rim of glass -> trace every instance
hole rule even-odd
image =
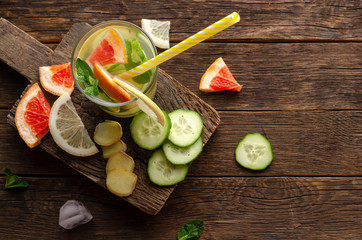
[[[133,28],[138,31],[145,35],[145,36],[149,41],[153,47],[154,55],[155,57],[157,54],[157,50],[155,45],[150,36],[141,28],[133,23],[121,20],[110,20],[99,23],[95,25],[80,38],[73,49],[71,59],[71,71],[75,84],[82,94],[84,94],[88,99],[97,104],[107,107],[121,107],[129,104],[134,102],[139,98],[135,97],[127,102],[115,103],[109,102],[93,96],[86,94],[76,79],[75,70],[74,72],[75,66],[75,54],[78,49],[77,55],[81,48],[80,43],[84,44],[87,39],[94,33],[98,30],[105,25],[109,25],[111,26],[115,24],[129,27]],[[153,78],[147,88],[142,91],[145,95],[152,87],[157,79],[158,70],[158,66],[156,66]]]

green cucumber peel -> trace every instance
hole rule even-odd
[[[241,140],[240,140],[235,151],[235,156],[236,160],[241,166],[251,170],[263,170],[267,168],[271,163],[273,159],[273,153],[271,145],[269,141],[264,136],[259,133],[252,133],[247,135]]]

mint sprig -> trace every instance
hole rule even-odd
[[[84,83],[86,86],[84,90],[85,93],[92,96],[97,96],[99,95],[98,82],[95,78],[95,77],[92,70],[89,66],[87,62],[79,58],[78,57],[76,61],[77,81]]]
[[[6,179],[5,188],[9,189],[10,188],[24,188],[28,187],[28,183],[24,180],[19,179],[19,177],[18,176],[13,174],[9,168],[5,168],[3,171],[3,172],[6,176]]]

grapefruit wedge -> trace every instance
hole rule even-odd
[[[91,66],[97,63],[101,65],[111,64],[118,63],[127,63],[127,58],[126,49],[124,44],[121,38],[116,31],[111,28],[109,30],[99,44],[86,61]]]
[[[132,99],[130,94],[123,88],[116,84],[112,79],[113,78],[111,74],[106,71],[103,67],[96,63],[96,64],[93,65],[93,70],[95,78],[99,81],[99,86],[103,88],[109,96],[110,96],[120,102],[126,102]]]
[[[70,63],[66,63],[64,64],[56,65],[39,67],[39,72],[40,80],[41,84],[45,90],[55,95],[60,96],[64,94],[69,94],[69,95],[73,92],[74,88],[74,81],[71,72],[71,68]]]
[[[15,122],[18,130],[21,137],[30,148],[37,146],[40,142],[43,136],[47,133],[49,129],[48,122],[51,108],[49,104],[45,98],[37,82],[31,86],[23,96],[20,101],[16,110],[15,118]]]
[[[210,65],[210,66],[204,74],[201,79],[199,87],[200,90],[206,92],[215,92],[227,90],[234,91],[240,91],[242,87],[234,78],[225,63],[221,57],[219,57],[214,63]]]

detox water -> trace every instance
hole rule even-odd
[[[73,76],[76,75],[75,66],[75,61],[78,57],[83,60],[87,59],[97,47],[107,33],[112,28],[120,36],[125,46],[126,46],[126,41],[131,41],[132,39],[136,39],[147,59],[153,58],[157,53],[154,45],[146,33],[143,32],[140,28],[133,24],[121,21],[109,21],[102,24],[97,25],[82,38],[78,43],[73,52],[72,61],[72,68]],[[114,99],[109,97],[107,94],[100,90],[100,94],[97,97],[86,95],[86,97],[98,105],[103,110],[112,115],[120,117],[129,117],[134,115],[140,111],[134,101],[127,104],[118,102]],[[150,70],[152,74],[149,82],[143,84],[137,83],[133,78],[126,80],[145,94],[150,98],[153,99],[156,91],[157,71],[157,67]],[[116,76],[126,71],[124,64],[117,64],[116,71],[112,74]],[[84,85],[78,82],[77,81],[77,86],[84,90]],[[109,69],[113,64],[103,65],[104,69]]]

